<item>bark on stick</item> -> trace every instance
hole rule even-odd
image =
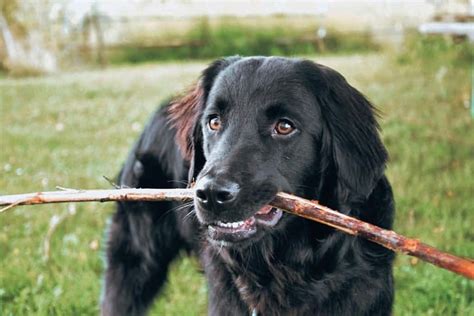
[[[321,205],[315,201],[311,201],[285,193],[278,193],[276,197],[270,204],[292,214],[306,218],[332,227],[349,234],[367,239],[393,251],[410,255],[471,279],[474,279],[474,260],[455,256],[432,247],[416,239],[412,239],[398,234],[393,231],[384,229],[343,214]],[[53,203],[74,202],[80,202],[135,201],[190,201],[194,195],[194,189],[113,189],[111,190],[70,190],[47,192],[42,192],[14,195],[0,196],[0,206],[7,206],[0,210],[0,214],[13,206]]]

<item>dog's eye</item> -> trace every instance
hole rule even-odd
[[[295,129],[294,125],[290,121],[285,119],[280,119],[276,124],[274,128],[274,132],[280,135],[288,135],[292,133]]]
[[[217,116],[213,116],[209,119],[208,124],[208,125],[210,129],[215,131],[219,130],[221,126],[221,122],[219,117]]]

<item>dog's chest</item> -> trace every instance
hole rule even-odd
[[[268,290],[270,284],[262,284],[253,278],[249,278],[248,276],[239,275],[241,276],[234,276],[234,283],[237,288],[241,298],[252,311],[260,311],[260,313],[271,308],[272,305],[279,305],[277,297],[279,296],[278,293],[274,292],[273,293]]]
[[[258,267],[248,266],[241,266],[238,268],[231,269],[233,282],[243,302],[248,306],[250,311],[259,315],[275,315],[279,314],[283,311],[294,311],[299,304],[299,300],[290,289],[300,289],[304,288],[304,280],[298,272],[284,266],[276,265],[267,265]]]

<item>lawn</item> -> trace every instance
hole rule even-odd
[[[148,116],[162,99],[183,89],[194,81],[205,62],[146,64],[64,74],[49,77],[18,79],[0,78],[0,195],[43,190],[54,190],[56,186],[87,189],[111,187],[102,176],[114,177]],[[422,240],[441,249],[463,256],[474,257],[474,177],[474,128],[469,109],[470,75],[467,65],[458,65],[449,58],[439,58],[435,64],[409,58],[404,60],[382,53],[318,58],[317,61],[337,69],[380,108],[382,115],[383,138],[391,157],[387,173],[393,185],[397,203],[396,231]],[[0,315],[96,315],[98,311],[103,265],[103,239],[106,223],[113,211],[113,204],[85,203],[19,207],[0,215]],[[398,255],[395,266],[396,292],[395,315],[474,315],[474,282],[404,255]],[[206,286],[196,261],[184,258],[174,264],[167,289],[153,307],[153,315],[202,315],[206,313]],[[59,218],[60,222],[51,235],[49,260],[45,256],[44,244],[49,229]]]

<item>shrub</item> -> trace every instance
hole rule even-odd
[[[158,42],[153,46],[145,46],[137,43],[109,51],[108,58],[111,63],[134,63],[155,60],[205,59],[238,54],[243,56],[256,55],[282,55],[287,56],[342,52],[358,52],[378,49],[378,45],[374,42],[370,33],[342,33],[329,29],[324,40],[324,52],[318,45],[316,35],[316,25],[305,27],[295,27],[290,24],[271,25],[252,24],[238,21],[234,19],[228,19],[212,25],[206,17],[195,22],[194,26],[184,33],[168,34],[165,38],[172,38],[183,44],[179,45],[168,45]]]

